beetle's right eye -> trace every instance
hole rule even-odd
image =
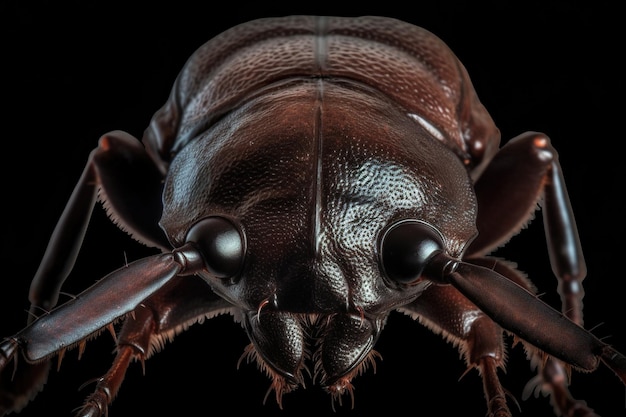
[[[239,227],[230,220],[226,218],[216,216],[203,219],[192,226],[187,235],[187,242],[194,242],[200,250],[204,259],[207,269],[211,274],[219,278],[231,278],[238,274],[242,266],[245,253],[245,241],[244,236]]]
[[[381,240],[380,249],[381,264],[386,277],[396,283],[409,285],[418,281],[432,257],[436,254],[444,250],[443,240],[439,232],[432,226],[421,221],[405,220],[395,224],[386,231]]]

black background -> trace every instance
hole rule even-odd
[[[616,6],[596,1],[580,7],[563,1],[487,2],[476,4],[452,0],[432,2],[376,2],[369,6],[342,6],[339,1],[300,6],[237,2],[220,3],[179,1],[142,8],[115,1],[35,2],[4,1],[0,7],[2,91],[2,266],[0,281],[0,337],[18,331],[26,317],[28,287],[58,217],[101,133],[120,128],[140,138],[152,114],[164,103],[179,69],[197,47],[227,27],[258,17],[297,14],[351,15],[384,15],[403,19],[429,29],[446,41],[467,67],[479,95],[501,130],[504,141],[530,129],[547,133],[559,152],[589,269],[585,287],[585,326],[626,352],[624,284],[623,156],[619,148],[623,139],[625,81],[622,67],[624,29]],[[332,412],[330,398],[316,386],[286,395],[282,412],[271,396],[265,406],[261,404],[270,381],[252,365],[235,366],[248,341],[242,329],[225,316],[192,328],[147,362],[145,377],[138,362],[131,365],[120,393],[109,410],[112,417],[138,414],[214,415],[219,409],[240,415],[376,415],[384,412],[395,413],[483,416],[486,410],[479,376],[474,370],[458,381],[466,367],[455,349],[405,316],[393,314],[376,348],[383,357],[376,368],[355,379],[355,408],[345,405]],[[45,390],[20,415],[25,417],[50,413],[69,416],[93,387],[78,391],[82,383],[104,373],[112,359],[113,342],[107,334],[91,342],[80,362],[75,351],[68,352],[59,372],[53,370]],[[151,253],[119,232],[97,208],[79,260],[65,290],[76,293],[125,262]],[[498,254],[515,261],[535,282],[548,302],[557,303],[556,284],[548,262],[540,218]],[[605,417],[625,415],[626,393],[623,384],[603,366],[593,374],[574,373],[572,391]],[[551,416],[547,398],[521,400],[522,389],[532,374],[520,347],[510,350],[508,371],[502,378],[504,386],[519,400],[524,416]]]

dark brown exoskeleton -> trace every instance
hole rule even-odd
[[[79,344],[106,328],[117,333],[117,351],[114,363],[79,410],[78,416],[105,416],[132,359],[143,360],[190,324],[227,312],[242,324],[252,343],[244,353],[268,373],[277,400],[304,382],[304,372],[311,364],[315,379],[335,397],[352,393],[351,380],[377,357],[373,348],[391,311],[401,311],[458,345],[468,365],[481,371],[489,415],[511,416],[497,372],[504,367],[504,335],[513,334],[538,362],[541,387],[550,393],[557,412],[567,415],[594,415],[592,410],[568,393],[569,368],[592,371],[603,361],[626,383],[626,358],[582,327],[582,281],[586,273],[575,224],[556,153],[545,134],[528,132],[500,146],[500,133],[478,98],[463,66],[443,42],[428,31],[394,19],[378,17],[353,18],[294,16],[256,20],[233,28],[206,43],[187,61],[166,104],[156,113],[141,142],[120,130],[104,135],[93,152],[57,226],[30,291],[33,318],[26,328],[0,343],[0,414],[22,409],[46,379],[49,358]],[[99,199],[119,226],[144,244],[160,248],[163,253],[134,261],[102,279],[68,302],[56,307],[62,285],[73,266],[94,205]],[[488,256],[530,221],[539,203],[542,207],[550,256],[563,301],[562,314],[535,297],[532,283],[509,263]]]

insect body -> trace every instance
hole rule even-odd
[[[132,359],[146,360],[164,342],[198,321],[228,312],[242,325],[251,342],[245,354],[267,372],[278,404],[283,395],[304,384],[308,372],[335,398],[352,394],[352,379],[376,359],[375,346],[391,311],[402,311],[458,345],[468,365],[479,370],[484,382],[487,409],[491,415],[511,416],[497,373],[504,365],[504,334],[514,334],[540,364],[541,383],[562,413],[593,412],[570,395],[566,376],[571,368],[592,371],[603,362],[626,383],[626,358],[578,324],[582,321],[582,283],[586,270],[557,155],[546,135],[530,131],[500,146],[500,133],[478,98],[465,69],[446,45],[427,30],[381,16],[356,18],[293,16],[258,20],[234,27],[206,43],[190,58],[177,79],[169,99],[155,115],[141,142],[121,130],[105,134],[93,152],[53,235],[30,292],[33,318],[26,328],[0,343],[0,410],[20,410],[46,379],[48,360],[109,327],[118,337],[115,361],[78,412],[79,416],[105,415]],[[93,207],[99,198],[115,222],[139,241],[163,253],[135,261],[105,277],[67,303],[57,306],[61,286],[71,269]],[[564,300],[561,314],[536,298],[530,281],[509,263],[487,256],[529,222],[539,201],[542,205],[551,258]]]

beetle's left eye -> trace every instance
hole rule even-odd
[[[411,284],[417,281],[434,255],[444,250],[443,240],[439,232],[432,226],[421,221],[405,220],[395,224],[386,231],[381,240],[380,249],[381,264],[385,274],[391,281],[401,284]]]
[[[201,252],[208,270],[211,274],[219,278],[229,278],[238,274],[242,266],[245,253],[245,242],[243,234],[239,227],[230,220],[223,217],[216,217],[204,218],[192,226],[187,235],[187,242],[192,242],[196,243]]]

